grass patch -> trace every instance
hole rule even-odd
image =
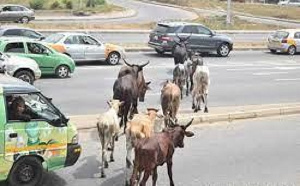
[[[300,7],[288,7],[275,5],[263,4],[257,4],[232,2],[233,7],[233,11],[247,13],[259,16],[266,16],[270,17],[287,19],[300,20]],[[154,1],[160,2],[180,5],[200,8],[204,9],[225,10],[226,10],[227,6],[227,5],[226,1],[212,0],[185,0],[183,4],[180,0],[156,0]]]

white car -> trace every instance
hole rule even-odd
[[[300,6],[300,0],[280,0],[278,3],[278,5],[285,6]]]
[[[33,84],[35,80],[39,79],[41,76],[41,71],[39,68],[37,63],[33,60],[28,58],[15,56],[6,54],[4,54],[0,52],[0,71],[4,72],[9,75],[20,79],[31,84]]]
[[[56,50],[60,52],[70,56],[73,60],[77,62],[84,61],[105,61],[111,65],[115,65],[119,63],[120,59],[125,58],[125,51],[123,47],[116,45],[107,43],[103,43],[94,37],[90,35],[82,33],[75,33],[68,32],[64,33],[58,33],[52,34],[46,37],[43,41],[48,43],[52,47]]]

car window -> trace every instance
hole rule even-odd
[[[84,43],[86,44],[93,45],[97,45],[100,43],[98,42],[93,38],[89,36],[84,36]]]
[[[31,38],[36,38],[36,39],[41,37],[41,35],[34,31],[30,30],[22,29],[21,32],[21,36],[23,36]]]
[[[204,27],[200,26],[198,26],[199,34],[210,35],[211,33],[212,32],[208,29]]]
[[[21,36],[21,32],[20,29],[8,29],[10,30],[6,30],[3,34],[3,36]]]
[[[64,36],[63,34],[52,34],[48,36],[42,41],[44,41],[48,43],[56,43],[60,41]]]
[[[49,54],[50,52],[50,50],[45,46],[39,43],[33,43],[29,42],[27,43],[28,53],[35,54]]]
[[[29,94],[14,94],[6,95],[6,105],[8,113],[7,113],[9,122],[10,121],[15,120],[29,121],[30,120],[45,120],[49,122],[50,124],[55,120],[60,119],[60,115],[48,100],[40,94],[38,93],[31,93]]]
[[[19,53],[25,53],[24,45],[23,42],[11,42],[13,43],[8,43],[5,47],[4,52]]]
[[[18,6],[11,6],[11,11],[23,11],[23,8]]]
[[[275,32],[275,34],[273,36],[273,37],[281,39],[283,38],[287,38],[289,35],[289,33],[285,31],[279,31]]]
[[[66,44],[80,44],[80,41],[78,36],[74,35],[72,36],[68,36],[64,42]]]
[[[184,27],[182,31],[182,33],[188,33],[199,34],[199,32],[196,26],[190,25],[188,25]]]
[[[2,10],[5,11],[12,11],[11,8],[11,6],[5,6],[5,8],[4,6]]]
[[[300,32],[296,32],[294,35],[295,40],[296,39],[300,39]]]
[[[153,31],[153,32],[162,33],[173,33],[180,27],[178,26],[172,26],[172,27],[165,25],[158,25]]]

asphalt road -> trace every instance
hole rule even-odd
[[[97,19],[97,18],[93,19],[77,20],[66,20],[60,19],[54,20],[48,21],[50,20],[42,20],[42,19],[31,21],[36,24],[46,24],[55,22],[56,23],[72,23],[76,22],[81,23],[85,23],[89,22],[96,23],[110,23],[114,24],[119,23],[135,23],[150,22],[154,22],[170,20],[185,20],[194,19],[196,15],[195,13],[184,10],[177,8],[167,7],[158,5],[154,5],[140,2],[141,1],[129,0],[110,0],[110,2],[118,6],[135,10],[138,14],[136,16],[126,17],[122,18],[114,19],[108,17],[107,19],[101,17],[101,18]]]
[[[299,55],[291,56],[280,54],[275,55],[262,51],[239,51],[231,53],[228,58],[222,58],[212,55],[204,57],[205,63],[209,66],[210,72],[211,82],[208,101],[209,107],[234,106],[295,102],[300,102],[300,76],[299,72],[300,66],[300,60]],[[46,95],[53,98],[53,102],[65,113],[69,115],[96,114],[107,109],[106,101],[112,98],[112,87],[121,65],[115,66],[108,66],[100,61],[91,63],[78,65],[72,77],[67,79],[59,79],[52,77],[45,77],[37,81],[35,85]],[[145,103],[139,103],[139,107],[142,111],[147,107],[160,107],[160,94],[161,84],[168,79],[172,79],[172,70],[174,66],[172,57],[168,55],[161,57],[154,53],[127,53],[128,61],[134,63],[142,63],[150,60],[150,63],[144,70],[145,77],[146,81],[151,81],[151,90],[146,93]],[[189,110],[191,106],[191,96],[184,98],[181,103],[180,110]]]
[[[176,149],[173,161],[173,176],[176,186],[250,186],[295,186],[299,185],[300,171],[300,165],[299,161],[300,151],[300,140],[299,136],[300,128],[300,115],[271,118],[256,120],[248,120],[231,123],[227,123],[211,125],[203,125],[190,128],[195,133],[194,137],[185,139],[185,145],[184,149]],[[43,186],[80,186],[84,185],[95,186],[120,186],[124,185],[125,150],[125,140],[122,136],[117,143],[115,155],[115,162],[110,164],[109,169],[106,169],[107,178],[103,179],[99,178],[100,155],[100,143],[95,131],[81,131],[80,136],[81,144],[83,148],[82,154],[79,160],[74,166],[46,174]],[[166,165],[158,168],[158,186],[165,186],[169,185]],[[150,178],[147,185],[151,185],[151,178]]]

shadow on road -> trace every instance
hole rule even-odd
[[[92,156],[88,156],[80,160],[83,162],[80,166],[76,168],[76,170],[73,174],[73,175],[75,178],[76,179],[84,179],[95,178],[95,175],[93,175],[100,172],[99,166],[100,168],[100,163],[96,155]]]
[[[124,181],[125,183],[125,177],[124,173],[121,173],[111,178],[106,179],[105,181],[100,184],[100,186],[123,186],[125,185]]]

